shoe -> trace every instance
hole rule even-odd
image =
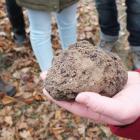
[[[16,87],[11,85],[4,82],[0,76],[0,92],[4,93],[8,96],[12,96],[11,97],[15,95],[16,93]]]
[[[132,56],[133,64],[133,68],[134,70],[139,69],[140,69],[140,47],[132,47]]]
[[[1,71],[8,68],[9,67],[13,64],[13,56],[12,56],[8,54],[4,54],[0,53],[0,71]]]
[[[26,35],[22,34],[21,35],[19,34],[15,34],[14,33],[13,38],[15,42],[18,46],[23,46],[25,43],[26,45],[27,39]]]
[[[97,46],[103,49],[104,51],[111,52],[116,45],[117,41],[110,41],[100,40],[99,44]]]

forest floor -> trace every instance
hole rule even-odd
[[[96,124],[72,114],[57,106],[53,103],[48,100],[43,96],[42,91],[42,82],[39,78],[40,71],[32,50],[29,43],[24,46],[20,47],[13,42],[11,31],[11,26],[8,19],[5,6],[5,0],[0,0],[0,64],[1,76],[7,81],[15,85],[17,89],[17,93],[15,97],[9,97],[2,94],[0,97],[0,140],[124,140],[123,138],[117,137],[110,132],[109,128],[103,125]],[[77,27],[78,29],[78,40],[86,39],[96,45],[99,40],[99,29],[97,13],[95,8],[95,4],[92,0],[83,1],[78,4],[78,9],[77,13],[78,23]],[[120,40],[123,44],[116,48],[117,53],[120,55],[128,68],[131,69],[132,64],[131,59],[129,53],[129,49],[127,41],[127,33],[125,27],[125,6],[122,0],[117,3],[120,14],[119,19],[120,20],[122,29],[120,33]],[[59,48],[60,44],[59,42],[57,27],[54,18],[52,20],[52,38],[54,51]],[[29,33],[27,13],[28,11],[24,10],[25,19],[27,28],[26,29],[27,33]]]

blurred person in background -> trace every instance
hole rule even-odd
[[[71,44],[75,43],[77,40],[77,32],[76,34],[77,28],[77,20],[76,16],[77,4],[78,0],[52,0],[54,1],[46,0],[41,0],[43,1],[38,0],[32,1],[34,0],[17,0],[17,3],[21,6],[25,7],[28,9],[28,13],[30,26],[30,38],[32,47],[40,67],[41,71],[43,72],[47,70],[51,67],[52,63],[53,53],[52,49],[51,36],[51,16],[52,12],[54,12],[56,17],[61,42],[62,48],[66,48]]]
[[[26,35],[25,28],[25,24],[22,8],[19,6],[18,6],[15,0],[6,0],[6,6],[8,14],[9,19],[12,26],[13,36],[13,38],[16,44],[20,46],[24,45],[24,42],[25,44],[27,40]]]
[[[96,6],[98,13],[99,23],[101,32],[100,33],[100,38],[99,47],[100,47],[108,51],[112,51],[113,47],[115,47],[116,43],[120,43],[118,42],[120,27],[120,25],[118,21],[118,12],[116,2],[116,0],[96,0]],[[126,6],[127,20],[127,29],[129,33],[128,40],[131,49],[132,55],[132,57],[134,65],[134,69],[139,69],[140,67],[140,7],[140,0],[126,0],[125,2]]]

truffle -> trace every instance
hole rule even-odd
[[[100,48],[94,46],[87,41],[80,41],[70,46],[65,50],[61,51],[58,56],[55,56],[53,62],[52,67],[48,70],[44,86],[45,86],[45,88],[52,97],[57,100],[74,100],[78,93],[83,92],[96,92],[104,96],[112,97],[113,96],[121,90],[122,90],[127,81],[128,77],[128,75],[125,67],[123,63],[119,57],[115,54],[110,52],[106,52]]]

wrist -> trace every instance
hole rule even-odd
[[[140,73],[140,68],[136,70],[135,71]]]

